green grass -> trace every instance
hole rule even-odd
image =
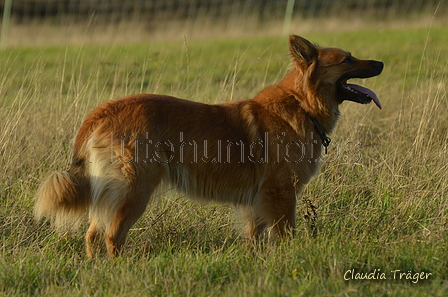
[[[83,229],[67,237],[56,235],[46,222],[35,222],[33,218],[33,196],[41,178],[50,171],[66,169],[70,161],[73,138],[87,112],[102,101],[139,92],[168,94],[203,102],[218,102],[252,97],[265,86],[276,82],[286,73],[289,61],[287,39],[278,37],[198,41],[185,40],[140,44],[65,46],[16,48],[3,50],[0,59],[0,168],[0,295],[15,296],[55,295],[80,296],[328,296],[444,296],[448,290],[447,242],[448,194],[448,120],[447,75],[448,37],[445,26],[428,29],[400,29],[362,30],[339,33],[312,33],[305,37],[324,46],[335,46],[350,50],[356,57],[382,60],[386,64],[384,73],[361,83],[376,91],[383,104],[381,111],[372,105],[364,106],[348,102],[343,104],[341,118],[321,172],[304,190],[303,195],[318,207],[317,237],[310,236],[304,219],[305,203],[299,197],[297,236],[276,246],[253,246],[238,238],[233,226],[231,207],[223,205],[197,205],[173,193],[163,193],[130,232],[123,256],[110,262],[104,256],[90,261],[84,256]],[[345,272],[352,269],[366,274],[377,269],[386,274],[387,280],[344,280]],[[393,278],[393,270],[431,273],[429,280],[413,283],[409,280]]]

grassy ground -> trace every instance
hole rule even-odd
[[[123,257],[110,261],[102,257],[89,261],[84,254],[82,230],[69,236],[58,236],[45,222],[35,223],[32,212],[33,196],[41,178],[50,171],[66,169],[70,161],[73,138],[85,114],[102,101],[133,93],[163,93],[204,102],[217,102],[252,97],[264,87],[279,80],[288,68],[287,39],[279,37],[197,41],[181,40],[177,41],[126,45],[81,45],[46,47],[21,47],[3,50],[0,57],[0,184],[0,295],[17,296],[33,295],[102,296],[369,296],[444,296],[448,290],[447,228],[448,208],[448,126],[447,69],[448,41],[447,28],[436,26],[430,29],[405,29],[353,30],[343,33],[314,33],[304,36],[322,45],[346,48],[358,57],[382,60],[386,65],[383,74],[361,83],[376,91],[383,104],[381,111],[372,105],[364,106],[348,102],[343,104],[341,118],[321,172],[305,189],[298,207],[298,231],[295,237],[276,246],[253,246],[238,238],[234,230],[231,207],[219,205],[197,205],[174,193],[162,193],[157,201],[131,230]],[[304,197],[317,207],[317,237],[310,236],[304,218],[307,204]],[[376,279],[357,280],[358,272]]]

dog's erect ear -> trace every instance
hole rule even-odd
[[[318,50],[316,46],[307,40],[299,36],[295,35],[291,35],[289,38],[289,43],[291,54],[296,58],[304,61],[309,65],[318,60]]]

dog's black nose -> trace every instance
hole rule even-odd
[[[376,61],[375,63],[375,67],[382,70],[384,67],[384,63],[379,61]]]

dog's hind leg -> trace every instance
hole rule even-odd
[[[105,240],[107,249],[108,256],[112,258],[116,257],[121,251],[126,239],[129,230],[132,226],[140,217],[143,213],[145,209],[144,205],[134,204],[125,204],[119,211],[116,215],[111,226],[110,227],[105,236]]]
[[[152,167],[145,168],[145,173],[140,172],[134,181],[130,181],[130,188],[123,198],[123,202],[114,215],[109,227],[106,232],[105,239],[108,256],[112,258],[116,257],[121,251],[126,239],[129,230],[142,215],[144,212],[151,196],[162,179],[163,169]]]
[[[103,232],[102,231],[99,227],[96,221],[96,220],[93,219],[90,224],[90,226],[85,236],[86,251],[87,255],[89,258],[93,258],[94,255],[98,248],[98,244],[99,240],[100,239]]]

